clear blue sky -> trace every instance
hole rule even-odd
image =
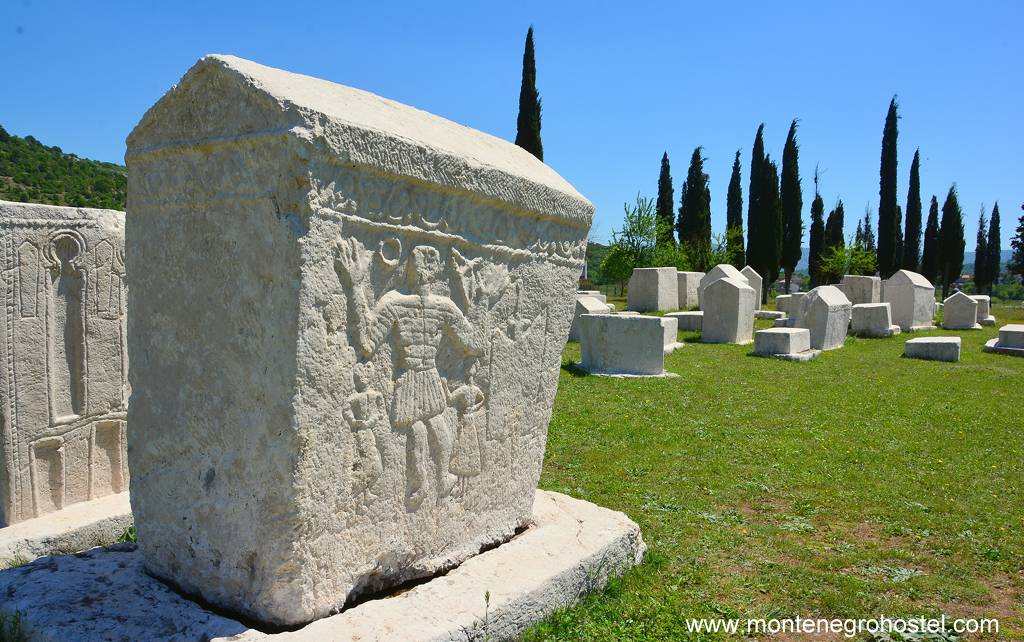
[[[28,135],[86,157],[122,163],[125,137],[146,110],[204,53],[226,53],[369,90],[510,140],[514,139],[523,41],[527,25],[535,24],[546,160],[598,207],[592,238],[605,241],[621,222],[622,204],[640,192],[654,197],[661,153],[667,150],[672,161],[677,202],[692,148],[703,144],[711,181],[714,232],[724,228],[726,190],[734,150],[742,149],[745,194],[749,154],[757,124],[766,122],[766,149],[778,159],[791,118],[799,118],[805,211],[813,196],[813,170],[820,163],[827,208],[840,196],[846,204],[848,235],[868,204],[877,212],[880,139],[889,98],[900,95],[899,198],[904,205],[910,162],[916,146],[922,151],[922,192],[943,198],[951,183],[957,182],[965,215],[968,251],[973,249],[979,207],[1000,201],[1004,248],[1024,202],[1022,100],[1024,96],[1024,2],[784,2],[716,3],[626,2],[385,3],[359,2],[48,2],[40,0],[0,1],[0,124],[16,135]]]

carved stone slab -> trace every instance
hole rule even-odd
[[[3,299],[0,398],[2,461],[0,470],[0,527],[48,514],[73,504],[128,490],[125,444],[125,412],[127,396],[127,352],[125,346],[125,313],[124,212],[4,202],[0,200],[0,268],[3,272]]]
[[[933,321],[936,307],[934,286],[924,277],[918,273],[907,270],[899,270],[882,283],[882,301],[890,303],[891,308],[892,322],[900,327],[903,332],[934,328]]]
[[[328,615],[355,597],[452,568],[485,548],[503,542],[529,523],[564,346],[569,330],[593,207],[554,171],[517,146],[421,111],[357,90],[226,56],[203,57],[144,117],[128,139],[129,193],[128,260],[134,272],[128,345],[135,355],[129,457],[137,474],[131,500],[147,569],[190,593],[259,621],[292,625]]]

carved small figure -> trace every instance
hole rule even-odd
[[[483,391],[475,384],[474,379],[478,364],[475,358],[469,368],[466,383],[451,391],[451,400],[457,414],[457,422],[455,443],[449,469],[459,478],[459,494],[464,495],[468,479],[480,474],[482,470],[482,459],[480,443],[480,432],[485,420],[484,404],[485,398]]]
[[[386,416],[386,409],[383,395],[370,387],[373,373],[373,364],[356,364],[353,373],[353,379],[356,391],[346,399],[343,414],[353,433],[352,472],[352,497],[361,499],[364,505],[369,501],[370,489],[383,472],[382,458],[376,441],[375,430],[379,420]]]

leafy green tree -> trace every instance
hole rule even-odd
[[[843,201],[839,199],[835,207],[830,211],[825,224],[825,249],[836,247],[844,247],[845,243],[843,234],[845,213]]]
[[[666,151],[662,157],[658,185],[658,190],[656,206],[656,216],[658,223],[657,246],[675,246],[673,230],[675,226],[674,201],[674,191],[669,158]]]
[[[904,236],[902,259],[902,268],[916,272],[919,268],[921,244],[922,205],[920,191],[920,161],[919,150],[915,150],[911,166],[906,211],[906,225]]]
[[[996,202],[993,208],[989,225],[989,232],[987,240],[987,256],[985,257],[986,273],[989,278],[989,285],[988,292],[992,293],[994,284],[999,282],[1001,267],[1001,234],[1000,230],[1001,224],[998,202]]]
[[[536,84],[536,70],[533,29],[532,24],[528,30],[524,47],[522,76],[515,144],[525,149],[543,162],[543,148],[541,138],[541,101]]]
[[[900,224],[897,220],[897,171],[898,105],[895,95],[890,102],[883,132],[880,171],[880,188],[878,238],[878,259],[880,275],[884,278],[888,278],[898,269],[901,262],[896,254]]]
[[[847,274],[856,275],[873,275],[877,269],[876,254],[854,244],[848,247],[841,245],[829,247],[825,252],[821,261],[821,266],[823,282],[832,284],[840,282],[843,276]]]
[[[987,272],[988,243],[988,225],[985,215],[984,207],[982,207],[979,217],[976,241],[974,271],[974,281],[977,292],[981,293],[987,290],[992,282]]]
[[[817,190],[818,178],[816,171],[815,178],[815,195],[811,207],[811,224],[809,234],[809,261],[808,265],[810,282],[812,288],[822,284],[822,274],[820,266],[825,245],[825,238],[824,207],[823,200]]]
[[[802,198],[801,181],[799,173],[799,148],[796,140],[797,120],[793,119],[789,130],[783,152],[782,171],[780,186],[780,200],[782,212],[782,242],[780,264],[784,273],[784,285],[786,293],[789,293],[792,275],[802,255],[801,243],[804,230],[802,216]]]
[[[740,151],[737,149],[735,156],[727,194],[726,250],[727,254],[726,262],[740,269],[744,266],[745,254],[743,232],[743,197],[741,183]]]
[[[709,177],[704,171],[703,166],[702,147],[699,146],[693,150],[686,180],[682,188],[682,196],[678,222],[678,233],[680,243],[696,256],[705,256],[704,248],[711,249],[711,215]],[[701,264],[694,267],[699,271],[707,271],[711,266]]]
[[[1024,214],[1019,219],[1015,234],[1011,241],[1011,246],[1012,252],[1010,261],[1007,266],[1009,272],[1020,277],[1024,277]],[[1020,207],[1024,210],[1024,204]]]
[[[932,194],[929,212],[924,235],[923,246],[920,264],[920,273],[934,285],[939,277],[940,267],[939,224],[938,214],[939,210],[936,196]]]
[[[754,265],[754,256],[758,251],[755,245],[758,241],[758,237],[761,233],[761,220],[762,210],[760,198],[760,192],[763,182],[762,175],[765,164],[765,158],[763,138],[764,123],[761,123],[757,130],[751,156],[750,185],[748,192],[747,231],[746,264]]]
[[[943,300],[947,297],[952,286],[960,277],[963,266],[965,244],[964,229],[962,211],[959,204],[957,191],[955,183],[950,189],[942,208],[942,216],[939,231],[940,265],[940,272]]]

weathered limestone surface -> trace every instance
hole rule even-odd
[[[704,315],[702,323],[702,342],[711,343],[723,343],[746,344],[752,342],[753,328],[753,315],[755,300],[758,294],[746,282],[731,278],[721,278],[707,285],[703,291],[702,300],[704,307]]]
[[[863,337],[888,337],[901,333],[900,327],[891,323],[891,312],[889,303],[866,303],[852,305],[851,329],[852,334]]]
[[[603,303],[607,303],[607,295],[604,294],[597,290],[577,290],[577,297],[582,296],[588,296],[597,299]]]
[[[684,311],[669,313],[663,316],[677,319],[679,331],[701,331],[704,311]]]
[[[740,272],[747,280],[749,285],[754,288],[757,295],[756,299],[755,310],[760,310],[761,306],[761,298],[763,283],[763,279],[762,278],[755,269],[749,266],[745,266]]]
[[[448,573],[392,596],[371,600],[291,632],[266,634],[208,610],[181,596],[146,573],[141,554],[131,545],[120,545],[81,554],[42,559],[26,566],[0,571],[0,591],[8,597],[0,604],[0,614],[21,613],[21,622],[36,640],[221,640],[225,642],[336,640],[358,640],[382,642],[434,642],[442,640],[515,640],[528,628],[556,609],[571,605],[584,593],[604,587],[609,577],[620,575],[641,560],[646,549],[637,525],[622,514],[553,492],[536,491],[532,525],[509,542],[474,557]]]
[[[731,278],[740,282],[749,284],[746,277],[738,270],[733,266],[729,264],[719,264],[706,273],[699,281],[698,290],[698,304],[702,310],[704,309],[703,296],[704,290],[712,283],[723,278]]]
[[[771,356],[794,361],[807,361],[819,355],[821,350],[812,350],[810,343],[810,331],[805,328],[771,328],[754,332],[755,345],[754,354],[761,356]]]
[[[606,314],[611,312],[610,306],[593,297],[578,295],[576,299],[574,315],[571,323],[568,341],[579,341],[580,331],[580,317],[585,314]]]
[[[993,352],[1017,356],[1024,356],[1024,324],[1008,324],[999,329],[999,335],[997,339],[987,341],[983,349],[987,352]]]
[[[881,278],[876,276],[844,275],[840,283],[837,287],[844,293],[853,305],[864,304],[872,304],[881,302]]]
[[[905,355],[910,358],[956,362],[960,359],[961,337],[943,337],[919,337],[905,341]]]
[[[959,330],[981,329],[982,327],[978,321],[978,302],[970,296],[962,292],[956,292],[943,301],[943,318],[942,327],[946,329]]]
[[[852,305],[841,290],[837,286],[825,285],[810,290],[800,301],[800,310],[795,318],[795,322],[791,327],[802,327],[810,330],[810,344],[812,349],[825,350],[841,348],[844,344],[850,322],[852,311]]]
[[[991,313],[991,300],[989,295],[971,295],[978,305],[977,316],[977,322],[983,326],[994,326],[996,323],[996,319]]]
[[[129,485],[125,449],[125,412],[128,395],[125,314],[124,212],[5,202],[0,200],[0,261],[3,267],[2,370],[0,385],[0,455],[0,527],[43,516],[74,504],[126,491]]]
[[[791,313],[791,302],[793,299],[793,295],[789,294],[781,294],[776,296],[775,302],[777,310],[787,315]]]
[[[665,375],[664,358],[667,351],[667,331],[662,317],[634,315],[610,314],[606,315],[584,315],[581,319],[581,367],[592,374],[643,376],[661,376]]]
[[[883,283],[882,296],[884,301],[890,303],[893,323],[899,326],[904,331],[909,331],[934,328],[933,321],[935,313],[935,288],[928,280],[918,273],[906,270],[899,270]]]
[[[593,206],[550,168],[512,144],[372,94],[228,56],[207,56],[149,111],[128,138],[130,289],[128,343],[133,356],[129,456],[133,471],[132,506],[146,569],[192,594],[260,621],[292,625],[328,615],[356,596],[449,569],[529,524],[564,344],[570,328]]]
[[[775,320],[784,319],[786,315],[785,312],[774,310],[757,310],[754,314],[755,318],[767,320]]]
[[[687,310],[699,305],[698,290],[701,279],[705,276],[705,272],[685,271],[677,271],[678,298],[678,308],[681,310]]]
[[[632,311],[643,312],[663,311],[675,309],[678,305],[678,283],[676,275],[677,269],[669,267],[659,267],[657,268],[637,268],[633,270],[629,283],[627,295],[627,308]]]
[[[662,326],[664,351],[666,355],[670,354],[679,348],[683,347],[683,342],[678,342],[678,322],[676,318],[666,315],[659,318]]]

